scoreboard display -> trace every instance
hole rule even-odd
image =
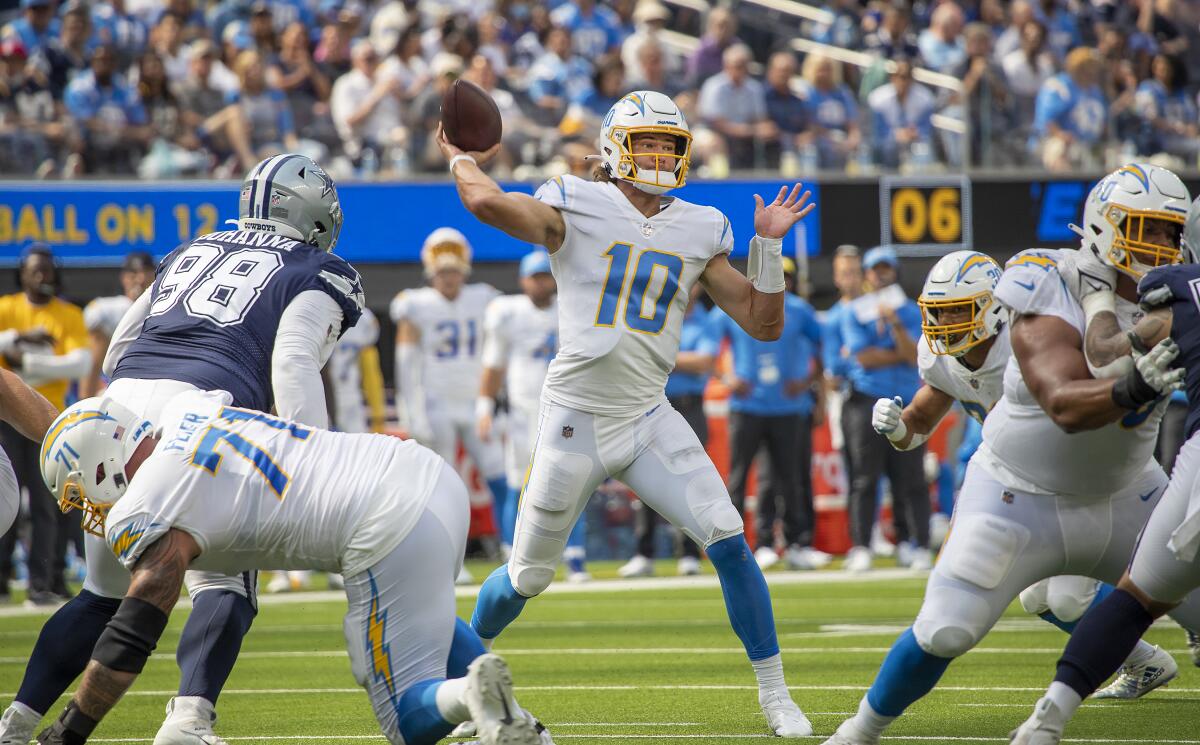
[[[964,175],[949,176],[881,177],[879,190],[880,206],[881,244],[894,247],[901,256],[939,256],[952,251],[972,248],[971,199],[970,180]]]

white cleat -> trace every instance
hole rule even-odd
[[[487,654],[477,658],[470,664],[467,677],[466,702],[478,730],[481,745],[541,745],[542,740],[534,725],[525,715],[513,696],[511,675],[505,661],[497,655]]]
[[[1171,655],[1156,646],[1152,659],[1140,665],[1123,666],[1120,670],[1117,678],[1108,686],[1098,691],[1093,695],[1093,699],[1135,699],[1143,696],[1157,688],[1165,686],[1178,675],[1178,667]]]
[[[788,567],[794,570],[812,570],[824,568],[830,564],[833,557],[829,554],[811,547],[790,546],[786,551],[784,558]]]
[[[555,744],[547,728],[533,715],[527,710],[522,709],[522,712],[525,717],[533,726],[539,737],[539,741],[540,745],[555,745]],[[452,739],[462,738],[463,739],[476,737],[477,733],[477,729],[472,719],[461,723],[452,731],[448,737]]]
[[[573,571],[567,573],[567,581],[572,584],[583,584],[592,581],[592,575],[585,571]]]
[[[927,549],[915,548],[909,565],[909,569],[915,572],[927,572],[932,570],[934,562],[932,553]]]
[[[694,576],[701,574],[701,564],[698,558],[690,556],[682,556],[677,563],[677,575],[682,576]]]
[[[807,737],[813,735],[813,727],[801,710],[791,699],[785,690],[773,690],[760,695],[760,704],[767,719],[767,723],[773,734],[779,737],[792,738]]]
[[[1063,725],[1058,723],[1063,720],[1063,716],[1056,704],[1048,698],[1044,697],[1036,703],[1033,714],[1015,730],[1010,733],[1010,745],[1058,745],[1061,741],[1063,730]]]
[[[1200,667],[1200,633],[1190,631],[1186,631],[1187,645],[1190,651],[1192,660],[1195,666]]]
[[[202,697],[175,697],[169,700],[166,707],[166,718],[154,738],[153,745],[229,745],[213,731],[216,718],[213,704]]]
[[[867,735],[861,732],[855,724],[855,719],[852,717],[841,724],[833,736],[827,739],[822,745],[880,745],[880,737]]]
[[[454,730],[450,733],[449,738],[474,738],[477,734],[477,729],[473,720],[467,720],[456,726]]]
[[[779,555],[772,547],[766,546],[761,546],[754,552],[754,558],[760,569],[764,571],[775,565],[780,559]]]
[[[469,585],[474,583],[474,577],[464,565],[461,569],[455,580],[455,585]]]
[[[654,563],[652,559],[638,554],[633,557],[625,564],[618,569],[618,575],[623,578],[649,577],[654,575]]]
[[[865,547],[858,546],[853,548],[847,553],[845,561],[843,565],[843,569],[849,572],[859,573],[869,571],[872,565],[872,559],[871,550]]]
[[[0,720],[0,745],[28,745],[34,738],[35,730],[43,717],[24,706],[14,702],[4,712]]]

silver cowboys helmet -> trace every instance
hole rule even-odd
[[[317,163],[303,155],[291,153],[278,155],[263,160],[252,169],[243,182],[240,194],[238,225],[240,229],[272,232],[302,241],[331,253],[337,242],[343,220],[342,211],[334,182]]]

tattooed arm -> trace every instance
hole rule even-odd
[[[1168,305],[1151,311],[1137,323],[1132,332],[1127,333],[1120,330],[1115,315],[1108,313],[1097,314],[1087,326],[1084,345],[1087,360],[1091,368],[1103,368],[1132,353],[1131,334],[1141,341],[1143,351],[1149,349],[1170,334],[1173,313]]]
[[[199,546],[191,535],[180,530],[172,528],[146,550],[133,569],[131,584],[122,606],[135,599],[158,609],[163,615],[163,624],[178,600],[183,583],[184,574],[191,561],[200,554]],[[98,659],[100,644],[85,672],[82,682],[74,697],[77,708],[93,720],[99,720],[111,710],[132,684],[140,671],[140,665],[119,665],[123,667],[136,667],[138,671],[113,669]],[[131,646],[152,651],[162,633],[160,628],[157,635],[128,640]],[[120,637],[137,637],[140,630],[135,622],[132,628],[120,629]],[[114,629],[111,621],[105,635]]]

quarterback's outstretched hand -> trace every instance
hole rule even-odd
[[[775,200],[767,206],[759,194],[754,195],[756,206],[754,218],[755,234],[768,239],[780,239],[786,236],[793,226],[815,208],[815,204],[808,203],[812,193],[807,190],[800,194],[802,184],[796,183],[789,196],[787,186],[782,186]]]
[[[876,432],[893,441],[903,440],[907,433],[907,428],[901,418],[902,410],[902,398],[897,396],[891,399],[885,398],[878,399],[873,408],[872,425]]]
[[[482,166],[492,159],[501,149],[502,144],[498,143],[487,150],[482,152],[474,151],[467,152],[449,142],[440,123],[435,138],[437,145],[448,162],[458,155],[466,155],[474,159],[477,165]]]

